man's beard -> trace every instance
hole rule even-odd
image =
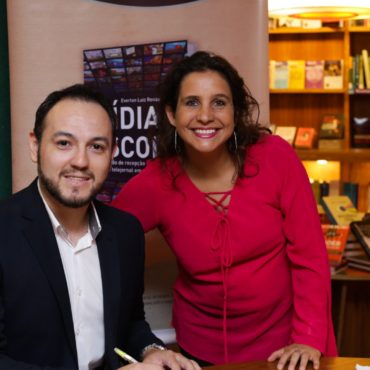
[[[41,168],[39,161],[38,166],[38,174],[40,182],[43,186],[53,198],[61,204],[67,207],[72,208],[79,208],[88,205],[94,198],[99,191],[103,184],[99,184],[91,189],[91,191],[89,195],[83,198],[79,198],[71,196],[67,198],[67,197],[63,196],[57,184],[52,180],[46,177]]]

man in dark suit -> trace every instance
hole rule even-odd
[[[0,370],[41,370],[62,369],[67,370],[116,369],[122,365],[114,350],[117,346],[143,362],[127,366],[145,370],[158,370],[166,366],[173,369],[199,370],[198,365],[179,354],[163,348],[163,343],[154,336],[145,320],[142,300],[143,282],[144,238],[140,224],[134,217],[93,200],[108,174],[115,147],[115,134],[116,118],[111,106],[98,94],[81,85],[75,85],[49,95],[37,110],[34,130],[29,137],[32,160],[37,163],[38,177],[32,184],[0,204]]]

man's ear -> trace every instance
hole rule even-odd
[[[37,163],[38,159],[39,142],[38,141],[34,133],[35,132],[30,132],[28,138],[29,147],[30,151],[30,154],[32,162]]]
[[[176,126],[175,121],[175,115],[171,107],[167,105],[165,109],[166,115],[169,121],[172,126]]]

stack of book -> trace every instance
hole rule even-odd
[[[369,53],[367,49],[362,49],[361,53],[354,55],[349,58],[349,85],[348,85],[350,93],[360,93],[364,90],[370,90],[370,62]]]

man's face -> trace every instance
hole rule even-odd
[[[38,164],[38,173],[42,190],[47,201],[58,207],[62,206],[72,208],[87,206],[100,189],[109,172],[113,152],[112,147],[112,127],[108,114],[98,103],[67,99],[57,103],[48,113],[45,119],[41,141],[39,143],[34,134],[30,134],[31,159]]]

